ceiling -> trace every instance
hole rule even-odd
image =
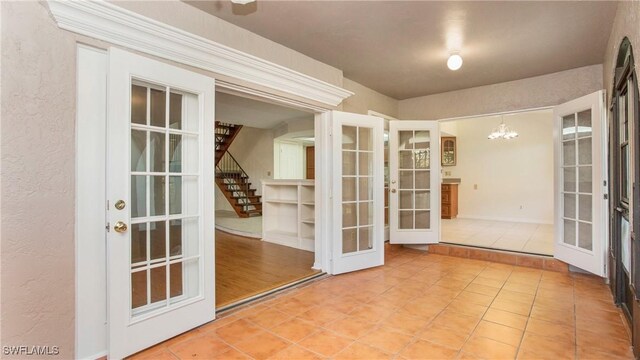
[[[382,93],[397,99],[402,99],[514,80],[590,65],[602,63],[617,4],[613,2],[533,2],[525,1],[491,2],[371,1],[275,1],[261,0],[249,5],[233,5],[229,0],[219,1],[187,1],[193,6],[344,71],[344,76]],[[458,50],[465,61],[462,68],[454,72],[447,69],[446,60],[452,50]]]
[[[220,92],[216,92],[215,105],[215,117],[216,121],[265,129],[271,129],[287,121],[313,119],[313,114],[306,112],[273,104]]]

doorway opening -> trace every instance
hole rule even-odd
[[[545,109],[500,115],[482,116],[441,122],[442,205],[442,241],[448,243],[531,254],[552,256],[554,248],[554,158],[553,113],[552,109]],[[520,136],[510,139],[489,139],[488,135],[503,122]]]
[[[287,285],[318,274],[319,270],[313,268],[315,259],[314,227],[315,221],[313,203],[315,192],[313,179],[305,180],[309,160],[304,156],[305,149],[314,145],[314,113],[218,91],[216,95],[215,160],[216,169],[215,210],[216,244],[216,308],[227,308]],[[315,159],[311,157],[311,166],[315,167]]]
[[[634,339],[638,337],[637,325],[633,322],[637,309],[638,286],[640,281],[637,270],[638,246],[636,237],[640,224],[638,210],[640,194],[635,187],[640,172],[640,168],[636,165],[640,152],[638,148],[638,133],[640,104],[638,96],[638,81],[634,66],[633,52],[629,39],[625,38],[621,44],[616,65],[612,95],[609,145],[611,169],[610,174],[611,204],[609,258],[611,285],[616,303],[620,305],[633,330]]]

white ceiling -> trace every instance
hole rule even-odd
[[[249,5],[232,5],[229,0],[216,1],[188,1],[193,6],[344,71],[344,76],[396,99],[402,99],[525,78],[590,65],[602,63],[617,4],[613,2],[536,2],[522,1],[500,2],[354,1],[273,1],[261,0]],[[446,68],[446,61],[450,49],[458,49],[464,60],[462,68],[454,73]]]
[[[313,114],[306,112],[273,104],[220,92],[216,92],[215,105],[215,119],[218,121],[252,127],[266,129],[271,129],[287,121],[313,119]]]

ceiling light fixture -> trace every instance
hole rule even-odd
[[[455,71],[461,68],[463,61],[462,57],[458,54],[451,54],[447,61],[447,65],[450,70]]]
[[[497,139],[505,139],[507,140],[518,137],[518,133],[514,130],[509,128],[504,122],[504,116],[502,116],[500,125],[498,127],[494,128],[492,132],[488,135],[488,139],[492,140]]]
[[[234,4],[245,5],[253,2],[257,0],[232,0],[230,1]]]

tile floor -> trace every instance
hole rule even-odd
[[[465,245],[470,245],[505,250],[524,252],[545,255],[553,255],[553,225],[482,220],[466,219],[442,219],[442,242]]]
[[[419,251],[393,247],[388,249],[385,266],[348,274],[330,277],[280,294],[231,313],[224,314],[217,320],[135,355],[137,359],[438,359],[632,359],[629,337],[620,313],[613,304],[609,290],[602,280],[591,276],[553,272],[475,260],[424,253]]]
[[[229,232],[237,235],[255,238],[262,238],[262,216],[258,216],[246,218],[239,218],[236,213],[232,211],[222,210],[216,210],[215,215],[215,223],[216,229]]]

